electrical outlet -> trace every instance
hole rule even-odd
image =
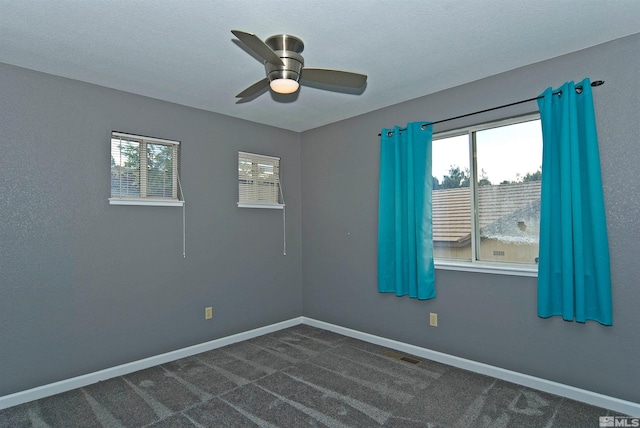
[[[213,316],[213,308],[211,307],[206,307],[205,310],[205,319],[208,320],[212,318]]]
[[[430,325],[431,326],[436,327],[438,326],[437,313],[430,313],[429,319]]]

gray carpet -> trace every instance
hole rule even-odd
[[[293,327],[229,346],[0,411],[0,427],[251,427],[376,427],[599,427],[599,416],[614,415],[614,412],[427,360],[414,359],[389,349],[305,325]]]

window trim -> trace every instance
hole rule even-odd
[[[261,203],[239,202],[237,204],[238,208],[254,208],[275,209],[284,209],[285,205],[286,204],[277,204]]]
[[[127,205],[134,206],[132,205],[143,206],[184,206],[185,201],[181,200],[157,199],[148,198],[126,197],[113,197],[109,198],[109,205]]]
[[[111,196],[108,200],[110,205],[149,206],[175,206],[180,207],[184,206],[185,201],[180,199],[180,191],[178,163],[178,158],[174,159],[175,165],[174,173],[177,181],[176,188],[176,198],[161,198],[130,196]],[[124,138],[132,141],[155,144],[172,145],[176,150],[176,155],[180,145],[179,141],[163,139],[158,138],[120,132],[112,130],[110,139],[117,138]],[[141,162],[145,158],[141,156]]]
[[[440,270],[456,271],[495,274],[530,277],[538,277],[538,265],[532,265],[513,263],[494,262],[486,261],[473,261],[439,258],[434,260],[434,265],[435,269]]]
[[[479,232],[477,228],[478,217],[477,194],[477,179],[478,175],[476,157],[475,158],[476,148],[475,133],[478,131],[517,124],[541,119],[539,112],[531,113],[460,128],[434,133],[432,141],[464,135],[469,136],[469,164],[473,175],[470,180],[471,200],[471,233],[473,237],[471,241],[472,260],[465,260],[445,258],[434,258],[434,267],[439,270],[443,270],[469,272],[508,275],[528,277],[538,277],[538,264],[512,263],[482,260],[477,260],[476,248]]]

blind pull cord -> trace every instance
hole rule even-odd
[[[281,182],[281,178],[280,176],[280,181],[278,186],[279,188],[280,193],[283,206],[283,255],[286,256],[286,205],[284,199]]]
[[[183,208],[182,217],[182,223],[183,245],[183,258],[186,258],[186,203],[183,192],[179,175],[178,174],[177,178],[180,194],[182,198],[183,203],[182,208]]]

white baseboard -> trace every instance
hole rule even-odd
[[[80,376],[0,397],[0,410],[49,396],[64,392],[137,371],[173,361],[249,339],[297,325],[302,323],[302,316],[285,321],[218,339],[143,359]]]
[[[300,324],[304,324],[335,332],[343,335],[390,348],[409,354],[507,381],[611,410],[635,417],[640,417],[640,404],[516,372],[404,343],[305,317],[299,317],[285,321],[218,339],[170,352],[42,386],[0,397],[0,410],[95,383],[197,354],[256,337]]]
[[[535,389],[611,410],[635,417],[640,417],[640,404],[616,398],[571,386],[485,364],[393,340],[331,324],[302,316],[302,323],[315,327],[335,332],[343,335],[390,348],[413,355],[445,364],[507,381]]]

